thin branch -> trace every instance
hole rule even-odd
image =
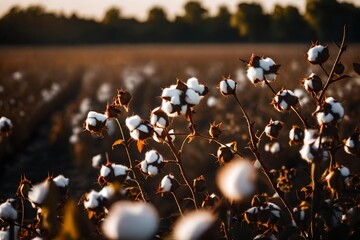
[[[319,97],[319,102],[321,102],[327,89],[332,82],[331,80],[335,72],[336,67],[339,62],[341,58],[341,56],[346,49],[346,45],[345,44],[347,36],[346,35],[347,29],[346,25],[344,25],[343,32],[342,42],[341,43],[338,54],[332,68],[327,80],[326,84],[324,86],[320,96]]]
[[[328,78],[329,76],[329,74],[324,67],[323,64],[319,64],[319,65],[327,76]]]
[[[176,148],[171,140],[171,138],[167,130],[165,129],[166,136],[165,139],[169,139],[164,142],[169,146],[169,147],[177,161],[178,168],[179,166],[180,173],[186,185],[189,189],[191,193],[194,205],[197,210],[197,204],[194,192],[185,174],[185,171],[183,166],[181,157],[178,150]],[[187,136],[186,140],[188,138]],[[185,142],[184,140],[183,144]]]
[[[177,197],[175,193],[176,192],[171,192],[171,193],[173,196],[175,200],[178,210],[181,215],[182,217],[183,215],[183,213],[180,205]]]
[[[138,177],[136,172],[134,168],[133,170],[133,161],[130,155],[130,153],[127,145],[125,144],[123,144],[128,158],[130,168],[132,171],[134,179],[133,179],[136,183],[140,191],[143,201],[147,202],[147,197],[145,196],[145,192],[142,187],[138,180]],[[124,141],[125,141],[125,138],[123,130],[121,125],[118,119],[119,118],[115,118],[116,121],[120,130],[121,136]]]

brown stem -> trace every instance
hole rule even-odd
[[[296,108],[292,106],[291,108],[296,114],[302,123],[305,128],[308,128],[309,126],[309,125],[305,119],[304,119],[300,113]],[[265,84],[269,87],[273,94],[275,95],[277,94],[270,84],[265,78],[264,80]]]
[[[276,184],[271,178],[271,174],[267,167],[265,165],[263,161],[261,160],[259,151],[257,145],[258,138],[255,135],[253,131],[253,127],[254,123],[251,123],[251,122],[248,115],[243,107],[236,94],[234,94],[234,96],[241,109],[246,120],[248,129],[249,135],[250,136],[251,150],[257,161],[258,160],[259,161],[264,171],[266,177],[269,182],[279,197],[285,208],[288,212],[292,221],[294,221],[298,228],[301,232],[304,237],[306,236],[305,232],[300,228],[297,222],[293,216],[293,214],[289,206],[285,200],[284,199],[284,193],[278,188]],[[275,92],[270,85],[269,84],[270,89],[274,92]],[[265,82],[267,82],[266,79]]]
[[[182,217],[183,215],[183,213],[177,197],[175,192],[171,192],[171,193],[173,196],[175,200],[178,210]]]
[[[321,64],[319,64],[322,69],[327,76],[328,78],[329,76],[329,74],[324,67],[323,64],[319,63]]]
[[[130,154],[128,147],[128,145],[124,144],[123,144],[128,158],[130,169],[131,169],[133,174],[134,180],[136,183],[140,191],[143,201],[147,202],[147,198],[148,199],[145,195],[145,192],[142,187],[138,180],[139,179],[137,174],[135,170],[134,168],[133,170],[133,161]],[[123,130],[119,121],[117,118],[115,118],[120,130],[121,136],[124,141],[125,141],[125,138]]]
[[[193,202],[196,209],[197,209],[197,204],[194,192],[185,174],[185,171],[183,166],[181,157],[179,152],[176,148],[171,140],[170,135],[169,135],[167,130],[165,128],[166,138],[167,139],[165,142],[169,147],[173,154],[178,164],[177,164],[179,167],[180,173],[186,185],[189,189],[191,193]],[[185,142],[187,138],[186,138],[183,143]]]
[[[346,37],[347,28],[346,25],[344,25],[343,32],[342,42],[341,43],[338,54],[332,68],[327,80],[326,84],[324,86],[320,96],[319,97],[319,102],[321,102],[327,89],[332,82],[332,80],[331,80],[335,72],[336,67],[339,62],[341,58],[341,56],[346,49],[346,45],[345,44],[347,35]]]

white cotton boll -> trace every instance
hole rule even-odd
[[[149,130],[147,125],[143,124],[142,124],[138,126],[137,130],[138,130],[145,133],[149,133]]]
[[[176,222],[174,228],[173,234],[173,238],[179,240],[192,240],[199,239],[205,232],[209,230],[215,222],[217,218],[211,211],[205,210],[201,210],[197,211],[192,211],[187,213]]]
[[[31,202],[37,204],[42,204],[46,197],[47,196],[50,185],[50,182],[46,180],[44,182],[34,185],[30,190],[28,194],[28,197]]]
[[[172,96],[170,100],[171,104],[176,105],[180,105],[181,104],[180,95],[176,95]]]
[[[168,98],[179,97],[182,93],[182,91],[178,89],[176,89],[176,85],[172,85],[172,86],[169,87],[171,88],[167,88],[163,89],[163,91],[161,97],[167,98],[168,96]]]
[[[97,99],[98,101],[103,103],[111,99],[112,95],[112,87],[110,83],[103,83],[99,88],[97,92]]]
[[[318,136],[318,131],[315,129],[305,129],[304,134],[304,144],[310,144],[314,142]]]
[[[198,79],[194,77],[188,79],[186,85],[190,88],[194,90],[200,94],[204,94],[203,93],[205,89],[205,86],[201,84],[199,84]]]
[[[111,171],[112,170],[108,167],[104,165],[103,165],[100,170],[100,176],[104,177],[108,176],[108,175]]]
[[[253,165],[256,169],[260,169],[261,168],[261,164],[259,160],[256,160]]]
[[[171,191],[172,183],[172,179],[174,179],[174,176],[170,174],[169,174],[165,176],[164,176],[162,180],[160,185],[161,191],[162,192],[169,192]]]
[[[296,89],[294,89],[294,94],[295,94],[297,98],[298,96],[300,106],[303,106],[311,102],[310,101],[310,100],[308,96],[304,90],[299,88]]]
[[[346,178],[350,176],[350,172],[349,168],[348,168],[344,166],[340,166],[338,169],[343,177]]]
[[[154,176],[158,174],[159,172],[159,170],[157,166],[155,166],[149,165],[147,169],[147,172],[150,176]]]
[[[93,190],[91,190],[89,194],[88,192],[86,195],[86,198],[83,204],[86,209],[96,209],[99,205],[99,201],[100,197],[101,197],[99,193]]]
[[[148,165],[147,161],[145,160],[144,160],[140,162],[140,166],[141,170],[143,173],[147,173]]]
[[[140,134],[139,130],[136,129],[130,132],[131,139],[132,138],[135,140],[139,140],[140,136]]]
[[[146,152],[145,156],[145,160],[149,163],[155,163],[153,162],[161,163],[163,161],[163,157],[155,150],[151,150],[147,152]]]
[[[98,191],[99,196],[105,199],[109,199],[113,196],[115,192],[113,187],[111,186],[107,186],[103,187],[100,191],[99,193]]]
[[[170,140],[173,142],[175,139],[175,135],[173,135],[174,133],[174,129],[172,129],[168,131],[169,135],[170,135]],[[167,138],[166,138],[167,142],[169,139]]]
[[[81,102],[79,108],[80,113],[84,114],[89,111],[90,111],[91,107],[91,99],[89,98],[84,98]]]
[[[226,80],[222,80],[219,85],[219,88],[221,92],[222,93],[226,95],[226,94],[230,94],[232,93],[228,91],[232,91],[235,90],[236,85],[235,81],[234,81],[231,79],[224,79]]]
[[[352,138],[350,137],[346,140],[345,145],[346,147],[350,148],[354,148],[355,147],[355,143],[354,140],[350,139]]]
[[[330,113],[326,114],[323,112],[318,112],[316,115],[317,120],[319,124],[320,125],[324,123],[329,123],[333,121],[334,120],[334,116]]]
[[[114,119],[110,119],[110,120],[106,122],[107,133],[111,136],[115,134],[117,131],[117,127],[118,127]]]
[[[196,91],[190,88],[189,87],[186,91],[185,101],[189,104],[194,105],[196,105],[200,103],[201,97]]]
[[[271,145],[270,152],[273,154],[275,154],[279,152],[281,148],[280,149],[280,144],[279,142],[275,142]]]
[[[101,227],[103,232],[107,238],[114,239],[132,239],[136,240],[151,239],[158,229],[159,219],[158,213],[154,207],[148,203],[141,202],[119,201],[112,205],[109,211],[108,215],[104,220]]]
[[[11,128],[13,127],[12,123],[10,119],[3,116],[0,118],[0,129],[4,128],[5,126],[9,126]]]
[[[188,110],[188,105],[186,104],[184,105],[182,105],[181,108],[180,114],[185,115],[186,115],[186,114]]]
[[[102,162],[102,158],[101,154],[99,154],[92,157],[92,164],[93,168],[98,168],[100,167]]]
[[[95,127],[97,124],[97,122],[95,118],[87,118],[85,122],[86,126],[91,126]]]
[[[274,73],[268,73],[270,74],[265,74],[265,78],[269,81],[275,81],[276,79],[276,74]]]
[[[304,144],[300,151],[301,157],[305,160],[310,163],[314,160],[314,156],[311,152],[311,145],[307,144]]]
[[[267,57],[268,58],[262,59],[259,60],[259,64],[262,69],[266,71],[269,71],[271,66],[277,65],[276,64],[271,58]]]
[[[113,163],[111,166],[112,167],[114,171],[114,175],[117,176],[121,176],[126,175],[129,170],[129,168],[123,165]]]
[[[9,220],[13,220],[14,222],[17,218],[17,212],[13,207],[11,204],[12,203],[8,200],[0,205],[0,218],[4,220],[4,221]]]
[[[89,111],[87,117],[88,118],[93,118],[101,122],[105,122],[107,120],[107,116],[104,114],[99,113],[94,111]]]
[[[52,179],[55,184],[59,187],[63,187],[63,188],[68,186],[69,183],[69,179],[64,177],[63,175],[58,175],[58,176],[53,179]]]
[[[316,46],[309,49],[307,53],[308,57],[308,61],[311,62],[313,62],[317,60],[319,53],[323,51],[325,47],[321,45],[316,45]]]
[[[331,107],[332,112],[333,112],[339,115],[339,116],[341,119],[344,115],[344,109],[341,104],[340,102],[335,102],[337,103],[333,103]]]
[[[212,96],[211,96],[207,99],[207,103],[208,107],[216,107],[214,106],[218,105],[219,101],[216,97]]]
[[[279,104],[280,108],[284,110],[288,109],[288,103],[284,100],[282,100]]]
[[[171,117],[171,115],[175,114],[174,113],[173,105],[169,102],[164,100],[162,102],[161,108],[167,115]]]
[[[130,131],[132,131],[139,126],[142,120],[141,119],[138,115],[133,115],[135,116],[127,117],[125,121],[126,125]]]
[[[262,68],[249,67],[247,70],[247,76],[252,83],[254,84],[260,81],[263,81],[264,79],[264,73]]]
[[[242,159],[233,160],[222,167],[219,171],[217,178],[217,184],[219,188],[225,197],[232,201],[240,200],[247,197],[252,194],[255,189],[255,185],[256,173],[255,169],[252,164],[248,160]]]

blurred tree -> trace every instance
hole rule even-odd
[[[189,1],[184,5],[185,13],[184,18],[185,22],[189,23],[190,24],[197,25],[201,23],[207,16],[208,11],[202,6],[200,2],[194,1]]]
[[[304,18],[300,13],[296,7],[291,6],[283,7],[279,5],[275,5],[274,12],[273,10],[272,17],[271,25],[272,40],[277,41],[289,41],[296,42],[305,41],[312,37],[312,33],[311,29],[309,25]]]
[[[335,0],[307,0],[305,17],[313,29],[317,34],[317,39],[333,40],[337,40],[341,38],[342,32],[341,30],[345,23],[349,27],[349,31],[348,38],[353,41],[355,40],[359,41],[360,37],[360,32],[358,31],[360,28],[360,10],[352,4],[348,3],[340,3]]]
[[[159,7],[154,7],[149,10],[149,12],[147,22],[156,23],[163,23],[168,22],[168,20],[166,14],[166,13],[163,8]]]
[[[261,5],[254,3],[240,3],[236,12],[233,16],[231,20],[231,24],[238,29],[240,36],[245,39],[251,41],[266,41],[270,40],[270,35],[269,29],[271,18],[267,15],[264,14]]]
[[[103,18],[102,23],[106,25],[115,25],[119,23],[121,16],[121,12],[119,8],[115,7],[110,7],[105,13]]]

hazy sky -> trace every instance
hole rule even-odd
[[[105,10],[112,6],[117,6],[122,10],[122,14],[126,16],[134,16],[140,19],[145,19],[149,8],[153,6],[162,6],[167,12],[170,18],[177,14],[182,14],[183,6],[189,0],[0,0],[0,16],[7,12],[10,7],[14,5],[24,6],[28,6],[32,4],[40,4],[44,6],[49,10],[58,12],[61,11],[67,14],[74,12],[78,13],[81,16],[96,18],[101,19]],[[239,2],[260,2],[268,13],[272,10],[275,3],[282,5],[293,5],[298,7],[302,11],[304,11],[306,0],[236,0],[201,0],[202,4],[208,9],[209,9],[211,14],[215,14],[219,4],[227,5],[231,11],[234,11]],[[360,7],[360,0],[347,0],[347,2],[351,2]]]

